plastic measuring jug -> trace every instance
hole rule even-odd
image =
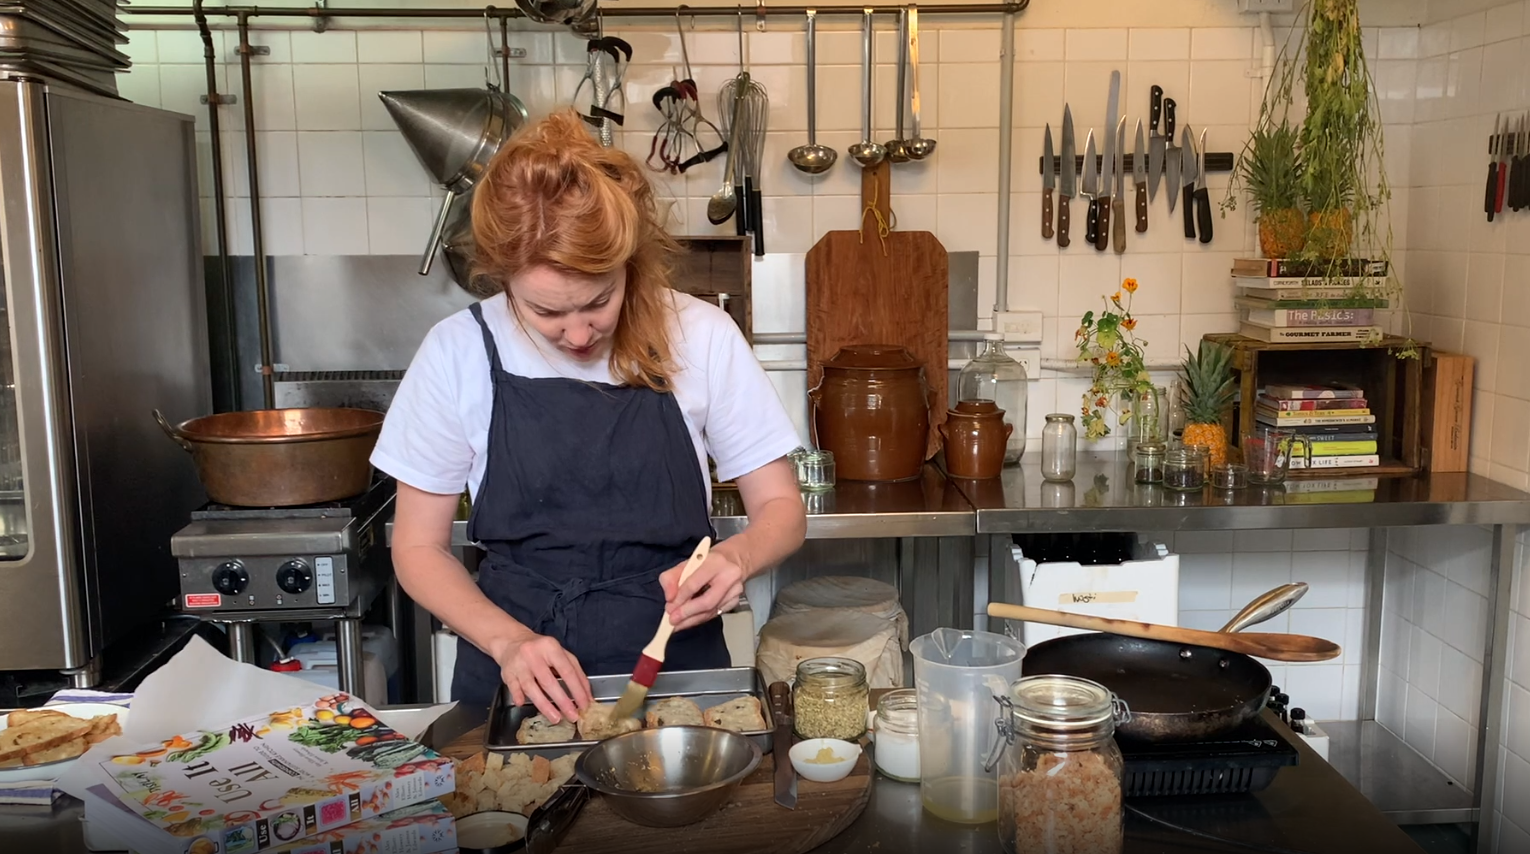
[[[996,773],[983,767],[998,734],[995,724],[995,697],[1005,697],[1011,683],[1020,678],[1025,645],[1006,635],[978,631],[940,628],[911,642],[919,713],[920,785],[923,807],[942,819],[967,824],[983,823],[997,819],[998,789]]]

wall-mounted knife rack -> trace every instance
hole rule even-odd
[[[1235,164],[1235,155],[1230,152],[1209,152],[1204,155],[1205,161],[1205,171],[1210,172],[1232,172]],[[1133,170],[1134,154],[1126,154],[1123,158],[1124,172],[1130,174]],[[1053,174],[1061,174],[1061,157],[1053,157],[1051,166]],[[1084,161],[1083,155],[1075,155],[1075,172],[1082,172]],[[1045,157],[1038,157],[1038,174],[1044,174],[1047,166]],[[1103,156],[1096,155],[1097,167],[1103,174]]]

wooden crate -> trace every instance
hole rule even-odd
[[[1474,377],[1474,359],[1467,355],[1434,351],[1424,367],[1424,405],[1423,430],[1424,464],[1431,472],[1468,472]]]
[[[1207,334],[1206,339],[1232,348],[1232,369],[1241,400],[1224,422],[1231,446],[1241,445],[1241,431],[1253,423],[1258,389],[1272,383],[1349,383],[1364,388],[1370,409],[1375,416],[1380,466],[1363,468],[1292,471],[1291,476],[1334,478],[1359,475],[1412,475],[1423,469],[1424,367],[1432,359],[1428,345],[1419,345],[1420,359],[1399,359],[1394,351],[1406,345],[1405,339],[1389,337],[1374,345],[1351,343],[1269,343],[1235,334]]]
[[[723,307],[740,327],[746,337],[752,344],[752,261],[750,239],[746,236],[693,236],[676,238],[685,250],[678,259],[672,285],[675,289]]]

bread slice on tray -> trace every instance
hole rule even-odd
[[[706,726],[706,722],[701,709],[695,702],[687,698],[675,696],[662,699],[652,704],[645,716],[645,725],[649,728],[680,725]]]
[[[58,746],[34,752],[22,757],[24,766],[36,766],[76,758],[84,754],[89,745],[85,738],[78,738]]]
[[[738,732],[758,732],[766,729],[759,699],[752,696],[743,696],[708,708],[705,713],[706,725]]]
[[[49,717],[57,717],[64,718],[71,717],[63,712],[52,709],[42,708],[40,709],[22,709],[10,712],[6,717],[7,727],[17,727],[33,721]]]
[[[582,740],[599,741],[642,728],[642,723],[632,716],[613,721],[612,716],[615,710],[615,703],[591,703],[581,714],[578,724],[578,733]]]
[[[576,733],[576,725],[566,720],[556,724],[551,723],[545,716],[539,714],[523,720],[517,731],[517,742],[524,745],[533,744],[553,744],[573,741]]]
[[[72,741],[86,738],[95,726],[92,720],[75,718],[65,715],[37,717],[18,726],[9,726],[0,733],[0,763],[54,748]]]

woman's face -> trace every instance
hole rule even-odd
[[[527,270],[511,279],[509,293],[520,320],[570,357],[580,361],[594,361],[608,356],[622,305],[626,279],[625,269],[595,277],[577,276],[540,266]]]

